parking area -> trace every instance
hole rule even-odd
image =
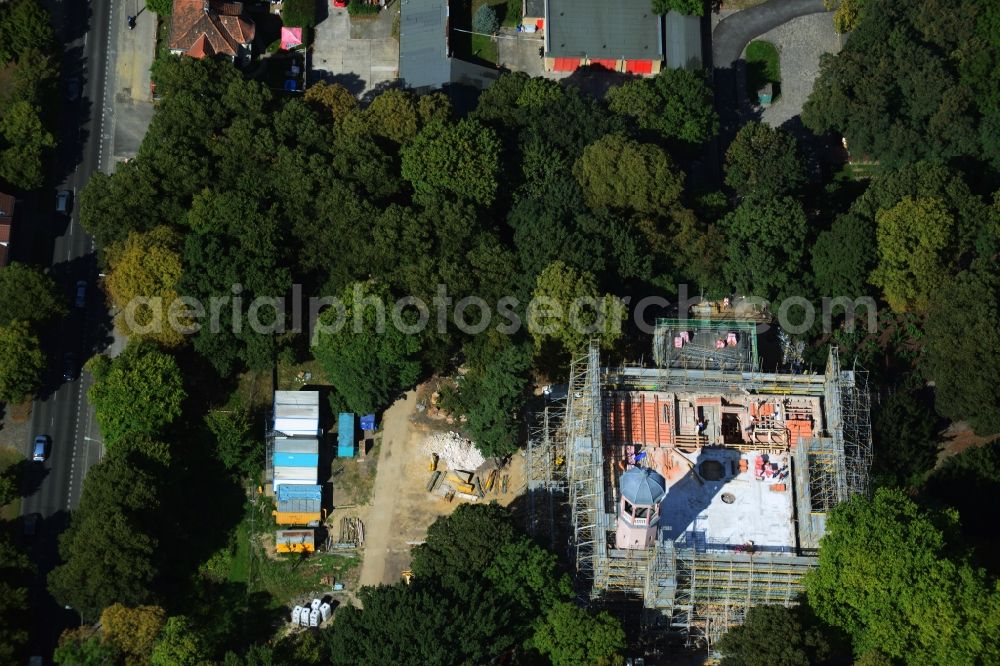
[[[352,21],[346,9],[340,9],[330,6],[328,16],[316,26],[311,67],[310,82],[321,80],[339,83],[357,96],[361,96],[396,79],[398,74],[399,45],[393,29],[395,18],[399,12],[399,3],[393,3],[374,18],[363,17]]]

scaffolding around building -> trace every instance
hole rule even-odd
[[[532,501],[529,523],[538,533],[543,522],[553,525],[560,510],[551,504],[564,498],[568,512],[568,554],[574,565],[579,590],[591,599],[630,598],[642,603],[644,629],[680,638],[688,645],[710,648],[727,629],[742,622],[749,607],[761,604],[793,605],[803,589],[803,577],[816,563],[815,553],[825,528],[826,512],[855,493],[867,493],[871,446],[867,376],[862,370],[842,371],[836,348],[832,348],[824,375],[763,374],[754,367],[744,371],[672,368],[633,368],[601,369],[598,347],[593,343],[586,353],[573,359],[564,409],[550,406],[536,420],[526,453],[529,492],[545,491],[546,503]],[[735,392],[816,397],[825,403],[826,419],[810,437],[802,437],[792,451],[793,497],[797,547],[793,553],[755,551],[754,546],[722,546],[706,541],[674,540],[661,531],[653,548],[639,551],[614,548],[616,469],[603,433],[602,400],[605,391],[620,390]]]

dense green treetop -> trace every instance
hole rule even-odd
[[[611,111],[633,119],[641,129],[653,131],[668,139],[695,144],[704,143],[718,132],[718,117],[715,111],[712,91],[704,72],[673,68],[666,68],[654,77],[629,80],[607,92],[607,102]],[[682,3],[689,0],[667,0]]]
[[[956,515],[947,513],[928,513],[900,491],[880,489],[870,501],[858,496],[837,507],[828,518],[819,553],[819,567],[806,576],[806,587],[810,604],[821,619],[844,630],[853,638],[856,655],[877,649],[891,657],[911,663],[957,664],[994,662],[1000,659],[1000,590],[961,558],[956,558],[949,538],[955,537]]]
[[[571,666],[582,664],[597,666],[619,666],[624,663],[623,654],[627,646],[625,633],[619,621],[605,611],[593,616],[572,603],[562,602],[552,606],[538,623],[529,645],[547,657],[553,666]]]
[[[88,368],[95,378],[88,395],[110,453],[116,445],[138,435],[156,436],[180,416],[182,404],[186,396],[180,371],[175,358],[147,343],[130,343],[118,357],[96,356],[88,364]],[[136,405],[142,405],[143,409],[136,409]]]
[[[401,150],[402,176],[411,183],[417,194],[426,196],[439,192],[448,192],[477,203],[485,205],[492,203],[497,191],[500,168],[499,159],[500,143],[493,131],[473,120],[466,119],[454,124],[436,122],[429,125],[415,137],[413,141]]]
[[[720,666],[769,666],[777,663],[786,666],[813,666],[825,663],[832,652],[825,635],[815,627],[810,626],[802,620],[803,609],[771,605],[752,606],[747,613],[743,624],[732,628],[716,644],[722,656]]]
[[[152,475],[133,465],[125,457],[110,455],[89,470],[78,507],[73,513],[68,530],[60,537],[60,553],[64,561],[49,574],[49,589],[58,601],[75,609],[87,620],[95,621],[104,608],[116,602],[131,605],[147,603],[154,599],[153,584],[158,572],[157,558],[158,540],[150,534],[148,521],[156,514],[158,483]]]
[[[638,212],[653,213],[670,208],[679,200],[683,187],[683,175],[676,170],[668,154],[656,145],[637,142],[619,134],[610,134],[587,146],[573,167],[573,172],[582,189],[588,205],[594,208],[624,209]]]
[[[23,263],[14,262],[0,269],[0,325],[9,325],[14,319],[37,325],[44,324],[65,313],[67,309],[64,303],[64,298],[51,277],[37,268]]]
[[[739,293],[750,294],[770,300],[800,284],[804,254],[809,226],[800,203],[788,196],[779,198],[747,198],[721,222],[727,239],[728,261],[725,267],[726,277]]]
[[[38,339],[27,322],[14,321],[6,325],[0,325],[0,402],[14,403],[28,397],[40,386],[46,363],[46,359]]]
[[[321,325],[313,342],[313,352],[334,388],[336,408],[363,414],[387,408],[398,394],[415,383],[421,372],[421,364],[416,355],[419,349],[419,338],[415,331],[404,332],[416,323],[417,312],[412,307],[394,311],[396,301],[385,286],[372,283],[355,283],[347,287],[341,295],[343,309],[329,308],[320,318]]]
[[[995,273],[984,271],[965,271],[946,281],[931,297],[929,314],[926,324],[925,354],[922,361],[925,372],[935,383],[936,406],[939,413],[951,419],[968,421],[980,434],[987,435],[1000,432],[1000,395],[994,388],[994,381],[1000,371],[1000,357],[994,352],[992,341],[996,339],[1000,317],[1000,280]]]
[[[751,122],[739,130],[726,152],[726,183],[740,195],[778,196],[795,190],[805,182],[804,166],[799,156],[795,139],[791,134],[762,123]]]

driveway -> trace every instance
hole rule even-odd
[[[732,68],[735,62],[740,58],[744,48],[751,40],[797,17],[826,11],[822,0],[771,0],[763,4],[734,14],[720,22],[713,32],[713,62],[716,69]]]
[[[781,84],[780,95],[773,105],[763,110],[761,120],[774,127],[780,127],[800,114],[818,76],[820,57],[825,53],[838,53],[841,47],[841,39],[834,30],[830,16],[824,13],[798,17],[758,37],[770,42],[778,48],[780,56]]]
[[[712,35],[712,53],[716,94],[716,107],[720,117],[721,133],[724,139],[724,145],[728,143],[727,137],[733,133],[747,120],[747,97],[745,87],[745,64],[740,57],[744,49],[751,40],[797,17],[824,12],[823,0],[771,0],[763,4],[734,14],[721,21],[715,28]]]
[[[400,9],[395,2],[373,19],[362,19],[352,22],[346,9],[336,9],[331,4],[328,16],[316,26],[309,81],[323,80],[339,83],[359,97],[396,79],[398,75],[399,48],[397,39],[391,36],[393,19]]]

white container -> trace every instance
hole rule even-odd
[[[323,603],[319,609],[322,623],[323,622],[327,621],[330,617],[332,613],[332,606],[328,603]]]
[[[310,609],[314,611],[317,611],[320,607],[322,603],[322,600],[318,598],[314,598],[311,603],[310,605]]]
[[[311,610],[309,613],[309,621],[308,626],[313,627],[317,627],[319,624],[320,613],[318,609],[316,610]]]
[[[292,612],[291,621],[293,625],[299,625],[302,612],[304,610],[302,606],[297,605],[293,608]]]

